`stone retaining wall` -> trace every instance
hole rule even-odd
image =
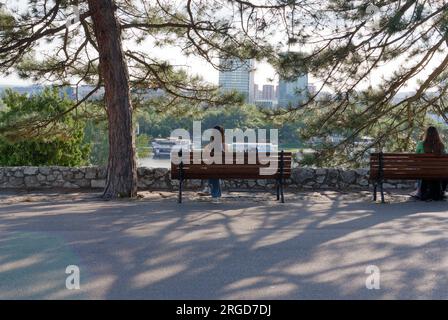
[[[104,188],[106,175],[105,167],[85,167],[77,168],[55,167],[0,167],[0,189],[41,189],[45,188],[86,189]],[[285,180],[288,187],[300,190],[361,190],[370,188],[368,179],[369,171],[365,169],[351,170],[328,168],[297,168],[292,171],[292,178]],[[143,190],[173,190],[178,188],[178,181],[171,181],[169,169],[162,169],[138,168],[139,188]],[[223,188],[228,189],[273,189],[276,181],[270,180],[239,180],[223,181]],[[404,181],[390,181],[384,185],[386,189],[410,189],[414,187],[414,182]],[[186,182],[186,188],[199,188],[203,185],[201,181],[192,180]]]

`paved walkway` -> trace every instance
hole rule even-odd
[[[233,194],[221,204],[213,204],[187,194],[187,201],[181,206],[175,203],[175,195],[167,193],[146,194],[143,200],[108,202],[97,201],[95,194],[15,194],[2,192],[0,196],[0,299],[35,298],[56,299],[114,299],[118,298],[167,299],[331,299],[448,298],[448,207],[446,202],[420,203],[411,201],[406,197],[394,197],[392,203],[384,205],[371,203],[368,194],[313,193],[294,195],[288,194],[287,204],[282,205],[270,200],[273,196],[262,194]],[[81,291],[67,291],[65,270],[68,265],[78,265],[81,273]],[[367,290],[365,285],[368,265],[379,266],[381,273],[381,290]]]

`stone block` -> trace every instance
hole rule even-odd
[[[73,182],[73,183],[81,188],[90,188],[91,186],[91,181],[86,179],[80,179],[82,180],[77,180]]]
[[[13,176],[17,178],[21,178],[24,177],[24,172],[20,170],[18,170],[14,172]]]
[[[36,188],[40,186],[40,182],[38,180],[36,176],[26,176],[24,179],[25,186],[28,188]]]
[[[78,189],[81,188],[77,185],[70,182],[66,182],[63,184],[63,188],[68,189]]]
[[[24,181],[23,177],[10,177],[7,183],[12,188],[16,188],[25,186],[24,185]]]
[[[91,188],[95,189],[104,188],[105,188],[106,184],[106,180],[92,180],[91,183]]]
[[[46,176],[50,175],[51,171],[52,170],[48,167],[40,167],[39,169],[39,173],[45,176]]]
[[[349,184],[353,184],[356,180],[356,172],[352,170],[347,170],[345,171],[341,171],[341,176],[343,183]]]
[[[91,167],[87,168],[86,169],[85,178],[88,179],[96,179],[97,177],[97,168]]]
[[[293,178],[297,183],[301,184],[308,180],[314,179],[315,176],[314,171],[313,169],[307,168],[301,168],[294,172]]]
[[[28,176],[32,175],[36,175],[38,173],[39,169],[36,167],[25,167],[23,173],[24,171],[24,175]]]

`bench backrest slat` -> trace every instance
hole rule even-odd
[[[222,154],[222,163],[209,165],[204,163],[204,159],[198,158],[203,161],[199,164],[193,162],[193,156],[199,156],[190,151],[186,158],[190,158],[190,162],[183,164],[183,173],[185,179],[207,179],[211,178],[224,179],[274,179],[280,177],[280,169],[281,153],[268,153],[270,164],[261,163],[257,154],[239,153],[233,153],[232,156],[233,161],[229,163],[229,155]],[[291,176],[292,158],[292,153],[288,152],[283,152],[283,163],[284,165],[282,178],[288,178]],[[171,163],[171,178],[175,180],[179,180],[179,165]],[[268,168],[273,166],[273,162],[275,164],[274,169],[270,169],[262,175],[260,169],[268,170]],[[253,159],[257,161],[254,163],[248,161]],[[244,160],[243,164],[236,160]]]
[[[415,180],[418,179],[448,179],[448,155],[418,154],[402,153],[404,154],[396,153],[376,153],[371,155],[370,164],[370,180],[376,180],[379,178],[380,170],[380,163],[382,167],[383,179]]]

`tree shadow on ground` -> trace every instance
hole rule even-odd
[[[242,201],[218,205],[187,201],[181,206],[170,200],[102,203],[86,201],[33,204],[31,208],[25,203],[0,209],[0,246],[4,247],[14,243],[15,248],[0,251],[0,279],[16,277],[16,281],[9,280],[6,290],[0,283],[0,295],[9,298],[34,298],[179,299],[387,299],[448,298],[446,269],[448,256],[443,250],[448,243],[446,221],[446,203],[395,203],[387,205],[352,201],[300,201],[283,205],[274,202],[254,203],[248,198]],[[83,274],[82,291],[75,293],[65,290],[65,266],[78,263]],[[366,267],[370,265],[377,265],[381,271],[381,290],[366,290]],[[27,284],[21,280],[17,270],[21,270],[36,281]],[[33,241],[19,241],[30,234],[39,236]],[[42,279],[48,279],[46,285],[41,284]]]

